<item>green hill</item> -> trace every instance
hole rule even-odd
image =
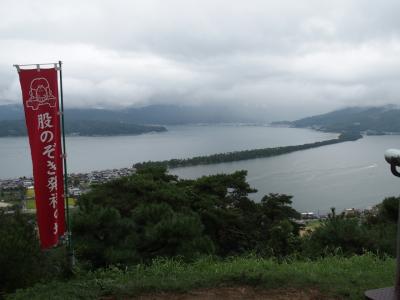
[[[400,133],[400,109],[393,105],[386,105],[388,106],[372,107],[352,107],[338,110],[324,114],[313,116],[290,122],[279,122],[274,124],[284,124],[301,128],[307,127],[330,132],[357,131],[364,131],[370,134]]]
[[[151,166],[139,170],[133,175],[91,187],[91,191],[81,196],[77,206],[71,214],[74,247],[77,263],[71,270],[67,264],[65,245],[46,251],[40,250],[34,216],[16,211],[0,210],[0,269],[8,272],[0,272],[0,297],[8,293],[7,299],[128,299],[144,293],[154,293],[159,298],[160,292],[183,292],[203,288],[235,287],[234,289],[251,286],[265,294],[281,292],[317,293],[319,299],[362,299],[363,291],[392,285],[394,279],[397,217],[400,198],[388,197],[371,210],[337,214],[333,208],[328,216],[311,229],[304,226],[299,214],[292,206],[292,196],[283,194],[267,194],[258,202],[254,202],[247,196],[256,191],[246,181],[246,171],[206,176],[193,180],[181,179],[168,173],[164,167]]]
[[[177,299],[168,296],[168,292],[178,293],[179,299],[189,299],[183,297],[188,291],[193,298],[197,289],[204,288],[213,288],[217,291],[224,287],[240,287],[243,294],[244,287],[253,287],[265,297],[278,291],[281,297],[291,291],[299,295],[317,291],[319,297],[303,299],[364,299],[363,294],[366,290],[384,287],[393,285],[395,265],[395,259],[380,259],[371,254],[346,258],[333,256],[313,261],[285,261],[279,262],[272,259],[264,259],[253,257],[240,257],[223,260],[208,258],[200,259],[192,263],[185,263],[179,260],[167,259],[154,260],[151,265],[137,265],[123,270],[116,268],[104,269],[83,275],[68,281],[56,281],[40,284],[25,290],[20,290],[16,293],[5,298],[11,300],[34,299],[130,299],[150,292],[153,297],[143,299]],[[272,299],[302,299],[289,297]]]

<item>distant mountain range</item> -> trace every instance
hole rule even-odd
[[[141,108],[130,107],[119,110],[83,108],[71,108],[65,110],[66,134],[83,135],[102,135],[137,134],[155,131],[159,132],[167,130],[163,125],[205,123],[256,123],[265,122],[264,112],[260,110],[252,115],[251,110],[240,109],[232,107],[206,106],[195,107],[191,106],[163,105],[154,105]],[[319,115],[309,117],[293,121],[273,122],[272,125],[281,125],[302,128],[306,127],[329,132],[346,132],[353,131],[374,134],[400,133],[400,107],[393,105],[375,107],[350,107]],[[22,105],[2,105],[0,109],[0,136],[18,136],[26,134]]]
[[[189,106],[165,105],[153,105],[140,108],[131,107],[117,110],[89,108],[71,108],[65,110],[66,133],[77,135],[107,135],[130,134],[137,134],[155,131],[159,132],[167,130],[161,125],[191,124],[196,123],[252,123],[259,122],[263,115],[260,111],[252,113],[248,110],[239,109],[228,106],[201,106],[197,107]],[[26,135],[26,130],[24,121],[24,114],[22,105],[4,105],[0,107],[0,136],[19,136]]]
[[[250,123],[266,121],[265,112],[258,109],[250,109],[238,108],[228,105],[224,106],[220,105],[210,106],[190,106],[168,105],[152,105],[139,108],[133,107],[129,107],[122,109],[116,109],[78,108],[66,108],[65,113],[65,120],[88,120],[120,122],[124,122],[136,124],[153,124],[162,125],[206,123]],[[0,121],[7,120],[16,120],[24,118],[22,105],[4,105],[0,107]]]
[[[90,136],[100,136],[123,135],[134,135],[152,132],[162,132],[167,131],[166,127],[154,125],[141,125],[119,122],[88,120],[75,120],[73,121],[66,122],[65,127],[65,131],[67,135]],[[4,120],[0,122],[0,137],[11,136],[26,136],[26,126],[24,120]]]
[[[358,131],[373,135],[377,135],[391,133],[400,133],[400,110],[398,106],[392,105],[385,105],[387,106],[371,107],[351,107],[338,110],[324,114],[309,117],[294,121],[273,122],[272,125],[286,125],[301,128],[311,128],[323,131],[334,132],[339,132]]]

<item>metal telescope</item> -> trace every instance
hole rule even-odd
[[[392,287],[378,289],[366,291],[365,294],[366,299],[373,300],[400,300],[400,201],[399,204],[399,213],[397,227],[397,241],[396,264],[396,276],[394,286]],[[393,175],[400,178],[400,173],[397,169],[400,165],[400,150],[396,149],[388,149],[385,153],[384,157],[386,161],[390,164],[390,169]]]

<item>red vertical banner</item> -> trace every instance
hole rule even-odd
[[[35,196],[37,215],[37,220],[41,245],[42,249],[46,249],[54,246],[58,244],[59,238],[65,234],[64,195],[64,190],[62,156],[59,106],[58,95],[58,81],[57,70],[54,68],[46,69],[19,69],[19,75],[22,92],[26,123],[31,151],[33,169]]]

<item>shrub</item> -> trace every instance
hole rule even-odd
[[[35,221],[31,215],[23,214],[20,211],[8,212],[0,210],[0,294],[6,292],[11,292],[18,288],[22,288],[32,285],[37,282],[51,278],[61,277],[66,274],[66,260],[65,249],[62,247],[50,250],[44,252],[40,250],[36,229]]]

